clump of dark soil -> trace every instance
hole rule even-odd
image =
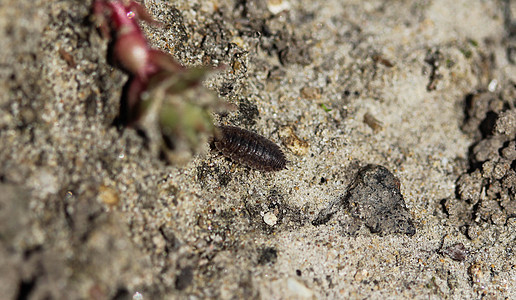
[[[516,107],[516,87],[512,84],[502,88],[501,93],[480,92],[466,96],[466,118],[462,127],[463,131],[475,138],[475,141],[470,148],[469,161],[469,170],[460,176],[457,183],[457,197],[460,201],[448,201],[446,208],[450,214],[454,215],[470,226],[467,232],[469,237],[474,238],[475,224],[488,223],[498,225],[504,225],[508,219],[516,216]]]

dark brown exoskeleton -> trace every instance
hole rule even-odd
[[[214,138],[214,145],[222,154],[236,162],[249,166],[251,168],[263,171],[278,171],[286,168],[287,160],[278,145],[264,137],[247,130],[232,126],[219,126],[218,133]]]

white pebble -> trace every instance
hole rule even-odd
[[[286,0],[268,0],[267,2],[267,6],[269,10],[272,14],[277,14],[285,10],[291,9],[290,8],[290,3]]]
[[[498,83],[499,82],[495,79],[493,79],[488,85],[488,89],[490,92],[494,92],[496,90]]]
[[[277,222],[278,218],[271,212],[267,212],[263,217],[264,222],[268,225],[270,226],[274,226]]]
[[[302,283],[293,278],[289,278],[287,281],[287,286],[290,291],[292,293],[300,298],[311,298],[313,295],[313,291],[308,288]]]

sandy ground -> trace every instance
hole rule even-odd
[[[143,26],[152,46],[170,53],[184,66],[227,66],[205,82],[205,88],[238,109],[215,117],[218,124],[231,124],[261,134],[281,146],[289,162],[286,171],[262,172],[237,164],[204,145],[204,150],[183,166],[167,164],[149,150],[144,139],[134,129],[119,129],[112,125],[117,116],[126,75],[109,62],[107,41],[101,37],[91,18],[91,1],[26,1],[3,0],[0,7],[0,294],[6,299],[360,299],[516,298],[516,162],[516,67],[514,60],[516,28],[512,34],[503,1],[280,1],[145,1],[145,5],[163,27]],[[396,199],[386,210],[398,213],[416,232],[399,231],[391,218],[360,201],[367,199],[366,189],[378,191],[380,204]],[[393,187],[383,190],[361,181],[359,170],[369,164],[382,165],[396,177],[383,173]],[[313,221],[334,203],[335,211],[324,223]],[[380,233],[368,224],[379,224]],[[347,197],[355,192],[365,196]]]

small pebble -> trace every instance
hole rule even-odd
[[[290,292],[291,292],[296,296],[300,298],[311,298],[313,295],[313,291],[305,286],[305,285],[294,278],[289,278],[287,281],[287,286]]]
[[[100,202],[110,206],[116,206],[119,202],[119,198],[117,192],[112,188],[103,185],[99,187],[99,191],[97,197]]]
[[[309,100],[320,99],[321,97],[321,92],[319,88],[313,87],[303,87],[300,91],[302,97]]]
[[[354,277],[355,281],[360,282],[364,281],[365,280],[369,277],[369,271],[368,273],[367,269],[362,269],[357,271]]]
[[[484,277],[484,273],[482,269],[484,268],[483,264],[480,262],[475,262],[468,268],[468,272],[471,277],[472,282],[475,284],[480,284],[482,281]]]
[[[366,124],[376,133],[382,130],[383,128],[383,123],[377,119],[374,115],[369,112],[368,111],[365,115],[364,113],[364,123]]]
[[[290,8],[290,3],[286,0],[268,0],[267,2],[267,6],[269,10],[272,14],[277,14],[285,10],[291,9]]]
[[[309,149],[309,143],[299,138],[295,133],[293,128],[289,126],[283,126],[279,131],[279,136],[286,148],[287,148],[293,153],[298,156],[302,156],[307,154]]]
[[[29,181],[29,185],[39,192],[39,197],[44,198],[49,195],[56,194],[59,189],[59,185],[60,183],[57,177],[49,170],[43,169],[39,169],[41,170],[36,171],[32,178]]]
[[[272,226],[276,225],[278,218],[272,212],[268,212],[264,214],[263,219],[266,224],[270,226]]]
[[[386,168],[382,166],[370,164],[359,170],[355,179],[349,186],[347,192],[327,207],[321,210],[312,224],[316,226],[327,222],[341,209],[348,211],[354,222],[339,220],[341,227],[346,228],[354,228],[363,224],[368,227],[371,233],[382,235],[400,233],[413,236],[416,232],[411,215],[407,208],[402,194],[400,190],[400,181]]]
[[[452,259],[458,261],[463,261],[466,257],[467,251],[465,247],[462,243],[457,243],[453,245],[446,248],[443,252],[444,254],[448,256]]]
[[[142,300],[144,299],[142,294],[138,292],[135,292],[133,295],[133,300]]]
[[[498,81],[495,79],[493,79],[488,85],[488,90],[491,92],[495,92],[498,85]]]

